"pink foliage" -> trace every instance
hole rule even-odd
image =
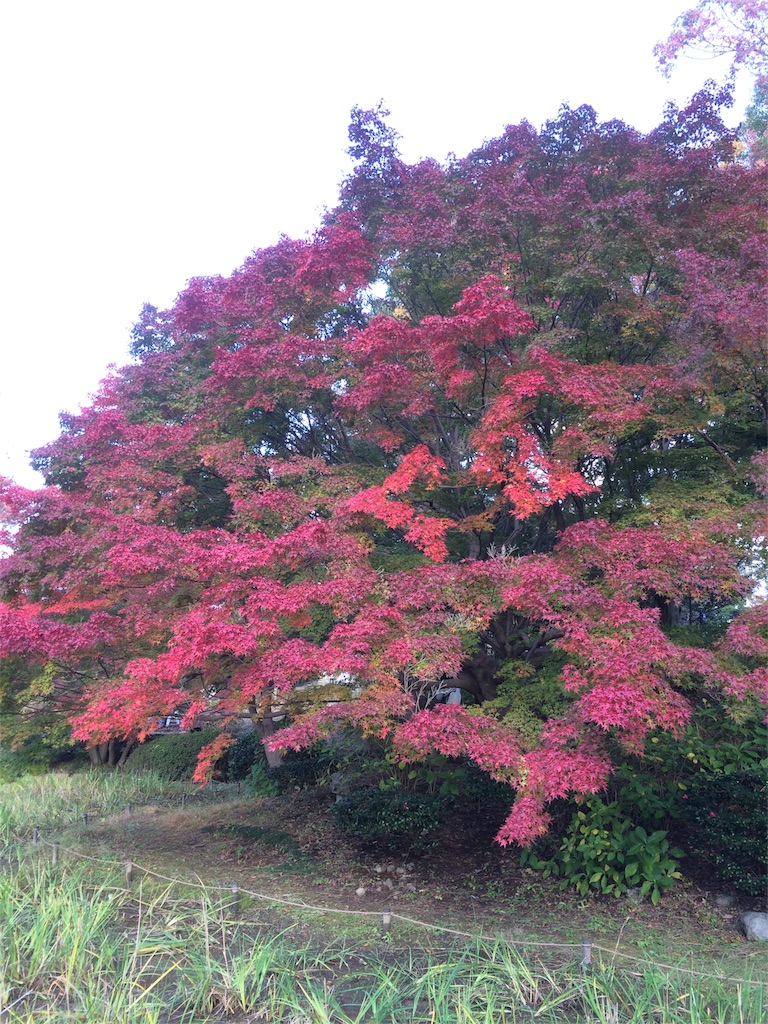
[[[108,376],[90,406],[62,420],[62,436],[35,454],[50,484],[37,492],[0,481],[0,541],[9,551],[0,564],[0,654],[55,673],[58,706],[86,742],[145,736],[156,717],[179,709],[188,724],[212,704],[225,724],[242,713],[267,714],[304,683],[339,677],[350,682],[350,698],[300,716],[269,742],[274,749],[303,747],[346,726],[391,742],[405,761],[435,752],[468,759],[508,787],[514,804],[498,841],[528,844],[547,828],[549,801],[603,788],[617,744],[638,754],[654,728],[680,734],[690,714],[687,696],[701,686],[741,700],[766,699],[768,642],[765,606],[751,598],[714,647],[686,647],[667,629],[675,613],[747,603],[761,536],[765,538],[765,311],[764,168],[734,165],[718,113],[701,98],[647,137],[616,122],[601,126],[590,108],[567,109],[540,133],[523,123],[444,168],[433,161],[404,165],[378,112],[358,113],[354,131],[361,162],[314,236],[257,250],[230,276],[193,279],[167,313],[145,312],[136,363]],[[765,0],[705,0],[681,19],[661,58],[670,61],[691,42],[731,49],[735,66],[754,67]],[[532,681],[557,651],[566,715],[543,723],[539,735],[518,736],[494,701],[502,662]],[[427,695],[448,679],[471,690],[482,707],[425,706]],[[201,781],[230,739],[223,737],[201,758]]]
[[[768,73],[768,2],[764,0],[699,0],[697,5],[678,16],[668,40],[656,45],[654,51],[661,69],[668,74],[680,55],[703,56],[708,57],[726,55],[731,59],[730,70],[731,77],[739,67],[745,67],[763,80]]]

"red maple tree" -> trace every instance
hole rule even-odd
[[[230,740],[225,725],[247,710],[267,734],[272,711],[298,685],[329,675],[348,686],[348,698],[299,716],[269,741],[272,748],[302,747],[347,725],[391,741],[404,761],[432,751],[469,759],[516,792],[499,841],[528,844],[546,828],[549,800],[602,789],[617,748],[639,752],[654,729],[682,730],[697,692],[718,693],[723,704],[768,697],[765,605],[735,613],[755,586],[768,413],[765,322],[764,168],[738,166],[711,89],[645,136],[618,122],[600,124],[591,108],[565,109],[539,132],[523,122],[462,159],[405,165],[381,111],[354,111],[350,139],[357,166],[315,235],[257,251],[230,277],[192,280],[167,313],[146,307],[134,332],[134,363],[108,377],[90,407],[63,420],[61,437],[35,455],[48,483],[39,493],[5,485],[8,556],[2,563],[1,654],[50,665],[68,682],[74,735],[91,744],[145,737],[154,717],[184,705],[189,724],[215,701],[224,732],[200,763],[200,779]],[[523,734],[514,726],[519,687],[556,666],[561,684],[559,712],[542,716],[538,735]],[[731,621],[718,644],[685,643],[678,630],[707,620]],[[423,695],[445,683],[462,688],[470,705],[432,707]]]

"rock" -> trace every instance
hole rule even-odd
[[[717,894],[714,899],[715,905],[721,909],[728,909],[734,906],[736,902],[736,898],[734,896],[726,894]]]
[[[366,888],[361,886],[362,887],[357,888],[356,891],[356,896],[361,897],[365,895],[367,891]]]
[[[760,912],[746,912],[741,914],[738,920],[738,925],[748,941],[768,941],[768,913]]]
[[[394,884],[391,878],[387,878],[383,883],[385,887],[391,890],[394,886]]]
[[[381,865],[376,865],[374,868],[375,873],[379,874],[379,875],[383,873],[384,869]]]
[[[330,787],[336,798],[336,804],[347,803],[350,790],[350,781],[344,776],[342,772],[337,771],[332,774],[330,782]]]

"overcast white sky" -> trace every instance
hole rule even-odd
[[[564,102],[593,104],[602,119],[618,117],[645,131],[657,125],[667,99],[681,103],[719,68],[711,62],[684,61],[669,83],[656,71],[651,47],[668,33],[674,18],[695,0],[227,0],[0,0],[0,293],[2,324],[0,370],[0,472],[32,487],[42,482],[28,467],[27,451],[57,436],[59,410],[75,411],[88,400],[110,363],[126,363],[129,331],[144,301],[167,307],[189,277],[230,272],[255,248],[273,243],[281,233],[299,236],[312,229],[349,167],[345,152],[349,110],[385,100],[406,160],[466,152],[524,118],[539,126]],[[738,99],[733,122],[749,98],[745,92]]]

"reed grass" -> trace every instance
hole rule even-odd
[[[29,837],[34,826],[53,831],[89,816],[95,818],[106,817],[149,804],[178,806],[182,799],[196,803],[219,800],[222,793],[235,795],[235,787],[217,783],[203,789],[190,783],[169,783],[152,772],[126,774],[119,772],[93,771],[72,773],[53,772],[43,776],[26,776],[14,782],[0,785],[0,848],[16,839]]]

